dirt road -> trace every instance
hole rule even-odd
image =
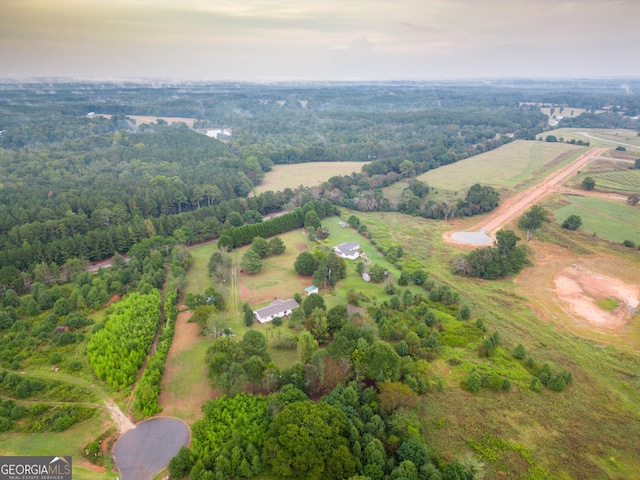
[[[553,192],[556,186],[607,150],[606,148],[597,148],[585,153],[574,162],[551,174],[547,177],[539,184],[525,190],[508,199],[502,204],[481,224],[476,226],[475,231],[485,230],[490,236],[495,237],[495,233],[512,220],[514,217],[519,216],[528,208]],[[444,238],[452,242],[450,233],[446,233]]]

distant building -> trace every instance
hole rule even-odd
[[[318,287],[314,285],[313,285],[304,289],[304,290],[308,296],[314,293],[318,293]]]
[[[254,310],[254,315],[260,323],[266,323],[277,317],[282,317],[290,315],[293,309],[298,308],[299,304],[295,300],[291,299],[280,300],[276,298],[269,306]]]
[[[354,260],[360,256],[360,246],[358,242],[345,242],[333,247],[334,254],[335,252],[339,257]]]

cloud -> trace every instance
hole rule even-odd
[[[546,75],[548,62],[554,60],[553,72],[593,72],[593,57],[607,66],[606,74],[635,72],[640,76],[640,64],[626,61],[612,68],[612,60],[639,53],[640,35],[636,19],[640,17],[640,3],[636,0],[517,0],[349,0],[155,0],[1,0],[0,5],[0,50],[3,54],[0,75],[108,75],[115,72],[118,76],[158,75],[163,76],[297,76],[330,78],[391,73],[397,77],[412,76],[482,75],[529,72]]]

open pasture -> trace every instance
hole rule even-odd
[[[570,215],[574,214],[582,217],[582,224],[581,229],[606,240],[620,243],[627,239],[640,244],[640,209],[621,203],[593,197],[585,197],[569,196],[565,198],[571,203],[552,212],[560,224]]]
[[[576,117],[584,113],[590,111],[582,108],[572,107],[550,106],[540,107],[540,111],[551,118],[552,115],[551,110],[554,110],[553,117],[558,118],[556,117],[572,118]],[[595,113],[597,114],[606,112],[603,110],[597,110]]]
[[[180,123],[184,123],[191,128],[198,119],[193,118],[177,117],[153,116],[135,115],[127,115],[128,118],[135,120],[137,126],[142,124],[146,124],[155,123],[158,118],[165,121],[170,125],[175,122]],[[114,115],[111,114],[96,114],[102,116],[109,119]]]
[[[467,189],[475,183],[492,186],[501,189],[508,189],[513,188],[520,184],[526,184],[545,175],[561,164],[577,157],[585,149],[573,145],[553,143],[517,140],[492,151],[432,170],[418,177],[419,180],[424,181],[433,188],[456,192]]]
[[[333,176],[344,176],[361,170],[362,166],[369,162],[312,162],[310,163],[304,163],[281,165],[274,165],[271,171],[266,173],[264,180],[255,189],[256,193],[261,193],[267,191],[281,191],[287,188],[295,188],[301,185],[306,186],[318,186]]]
[[[640,138],[636,132],[632,130],[620,129],[596,129],[574,128],[561,128],[539,134],[538,137],[543,139],[550,135],[556,136],[558,139],[563,138],[564,142],[571,140],[590,142],[590,147],[609,147],[614,148],[618,145],[631,145],[626,147],[630,152],[637,152],[640,148]]]

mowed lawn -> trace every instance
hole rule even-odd
[[[492,186],[499,189],[510,189],[519,184],[527,183],[543,176],[561,163],[574,159],[586,149],[566,144],[518,140],[494,150],[429,171],[417,177],[421,181],[425,182],[434,190],[444,190],[461,194],[475,183]],[[406,184],[402,182],[383,189],[386,196],[391,199],[398,198]]]
[[[333,176],[340,176],[349,175],[355,172],[360,172],[361,168],[369,162],[312,162],[310,163],[304,163],[285,165],[275,165],[270,172],[266,173],[265,177],[261,184],[255,188],[256,193],[261,193],[267,191],[281,191],[287,188],[295,188],[301,185],[306,186],[318,186]]]
[[[304,289],[311,284],[311,278],[299,275],[295,272],[294,265],[297,256],[308,249],[306,238],[299,229],[279,235],[287,248],[282,255],[272,255],[262,260],[263,266],[262,270],[256,274],[250,274],[243,272],[239,274],[240,297],[242,302],[246,302],[254,309],[267,305],[275,298],[290,298],[296,293],[304,294]],[[237,258],[239,263],[248,246],[237,249]]]
[[[640,245],[640,209],[623,203],[590,197],[572,197],[566,197],[571,203],[553,212],[557,221],[561,223],[570,215],[579,215],[582,220],[582,229],[594,234],[603,239],[620,243],[628,239]]]
[[[185,289],[185,293],[203,293],[206,288],[213,285],[212,281],[208,272],[208,262],[213,252],[218,250],[215,242],[204,244],[187,249],[192,256],[192,262],[189,268],[187,276],[187,284]]]

